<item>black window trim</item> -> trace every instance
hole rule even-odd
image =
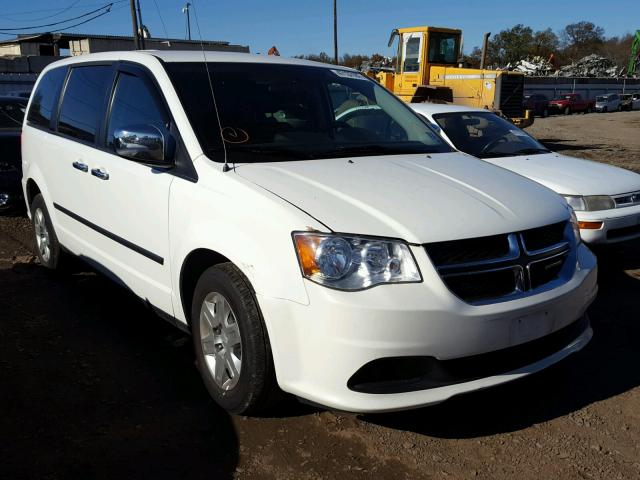
[[[194,183],[198,182],[198,175],[177,127],[170,108],[160,86],[151,71],[145,66],[134,62],[117,60],[108,61],[84,61],[55,68],[65,68],[67,71],[61,88],[57,95],[48,128],[26,121],[29,126],[59,137],[88,146],[112,155],[117,156],[113,150],[106,147],[106,131],[116,85],[118,77],[120,71],[141,77],[146,84],[151,87],[150,92],[156,102],[165,110],[171,127],[169,131],[176,141],[175,158],[175,166],[170,169],[151,168],[155,171],[170,174]],[[58,131],[58,120],[62,103],[68,84],[72,69],[86,66],[112,66],[112,84],[107,89],[109,94],[105,96],[103,107],[104,116],[100,116],[95,142],[87,142],[77,138]],[[144,165],[143,163],[119,157],[124,160]]]
[[[106,147],[106,138],[108,122],[113,104],[113,99],[120,72],[136,76],[142,79],[149,89],[149,92],[158,106],[164,110],[170,125],[169,132],[174,138],[176,145],[174,156],[174,167],[170,169],[155,168],[154,170],[160,172],[165,172],[194,183],[198,182],[198,176],[190,156],[185,145],[165,96],[162,92],[162,89],[152,72],[145,66],[134,62],[126,61],[118,61],[115,66],[116,70],[107,106],[103,120],[104,132],[102,136],[103,142],[96,148],[115,155],[114,151]],[[123,159],[136,163],[145,164],[129,159]]]
[[[110,118],[113,108],[117,87],[119,80],[123,74],[136,77],[141,80],[148,90],[156,106],[164,115],[169,125],[168,131],[171,132],[174,128],[175,122],[163,95],[160,94],[160,89],[149,77],[144,70],[136,65],[125,62],[120,62],[116,67],[116,73],[110,91],[108,105],[104,112],[104,117],[102,123],[103,127],[99,140],[99,146],[100,148],[113,153],[107,146],[108,142],[107,138]],[[131,161],[136,161],[129,159],[124,159]]]

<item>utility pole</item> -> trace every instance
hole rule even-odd
[[[138,31],[138,24],[135,5],[135,0],[130,0],[131,17],[133,26],[133,37],[135,49],[138,50],[140,49],[140,45]]]
[[[138,29],[139,35],[139,40],[141,49],[145,50],[144,26],[142,18],[140,3],[140,0],[137,0],[137,15],[139,27]]]
[[[337,24],[337,0],[333,0],[333,9],[334,31],[334,60],[335,64],[338,64],[338,47]]]
[[[191,40],[190,18],[190,8],[191,4],[187,2],[184,7],[183,6],[182,12],[186,14],[187,18],[187,30],[188,40]]]

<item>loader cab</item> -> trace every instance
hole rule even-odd
[[[396,71],[394,77],[393,91],[406,101],[410,101],[418,88],[429,83],[429,75],[431,66],[457,66],[460,57],[462,34],[460,30],[424,26],[396,29],[392,31],[389,42],[389,48],[397,41],[397,56]]]

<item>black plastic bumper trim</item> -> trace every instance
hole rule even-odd
[[[164,265],[164,259],[160,256],[143,248],[91,222],[56,203],[54,203],[54,208],[77,221],[112,240],[161,265]]]

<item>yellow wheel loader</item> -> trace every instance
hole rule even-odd
[[[400,28],[393,30],[389,41],[389,48],[398,39],[396,71],[370,71],[369,74],[406,102],[447,102],[495,111],[510,119],[513,123],[521,127],[527,127],[533,123],[533,115],[528,111],[523,111],[524,77],[523,73],[515,72],[483,69],[461,68],[459,64],[462,46],[462,30],[425,26],[421,27]]]

